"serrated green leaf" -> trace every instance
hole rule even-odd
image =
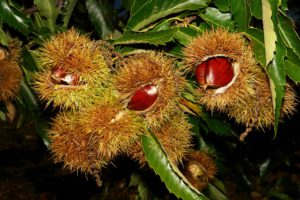
[[[155,173],[159,175],[161,179],[165,184],[169,191],[179,198],[186,200],[207,200],[208,198],[194,188],[185,178],[181,173],[177,167],[169,160],[166,154],[153,134],[149,135],[141,135],[143,149],[146,159],[149,165],[155,172]]]
[[[266,66],[270,63],[273,58],[276,46],[275,45],[277,38],[274,28],[274,24],[272,20],[272,15],[274,15],[273,12],[275,13],[277,12],[277,8],[275,11],[275,9],[277,5],[277,0],[276,0],[272,2],[274,5],[275,1],[276,1],[276,6],[270,4],[269,0],[263,0],[262,3],[262,12],[263,22],[264,38],[265,48],[265,53],[266,61],[265,66]]]
[[[164,45],[168,42],[172,41],[174,37],[176,32],[180,29],[176,28],[173,28],[175,29],[171,29],[162,31],[153,32],[137,33],[130,33],[126,34],[122,37],[119,38],[114,41],[113,44],[129,44],[146,43],[156,45]]]
[[[278,18],[278,6],[280,5],[277,0],[270,0],[266,1],[262,1],[263,11],[263,19],[264,35],[265,43],[266,59],[267,71],[269,78],[272,96],[273,103],[274,117],[274,137],[276,137],[278,129],[280,114],[282,103],[283,98],[285,94],[285,89],[286,77],[284,64],[284,60],[287,54],[286,47],[285,49],[284,43],[279,35],[279,31],[277,27],[278,23],[279,23]],[[270,65],[267,64],[270,63]]]
[[[232,19],[232,15],[229,13],[223,13],[218,10],[218,9],[211,7],[207,7],[204,13],[200,13],[199,16],[211,26],[216,28],[219,27],[233,29],[234,27],[234,22]]]
[[[279,21],[278,28],[281,38],[286,46],[292,49],[299,58],[300,58],[300,39],[296,31],[295,30],[294,24],[292,20],[286,16],[282,15],[284,14],[279,13],[278,17]]]
[[[230,127],[229,124],[228,124],[221,120],[215,117],[211,117],[209,114],[209,113],[203,111],[201,114],[201,118],[205,121],[209,129],[216,134],[220,136],[232,136],[232,132]]]
[[[38,11],[41,16],[46,18],[47,24],[49,29],[53,32],[55,32],[56,28],[56,20],[58,16],[59,12],[59,10],[56,6],[56,1],[50,0],[34,0],[34,3],[37,7]]]
[[[286,51],[284,47],[279,44],[276,44],[276,54],[274,54],[274,58],[270,65],[267,68],[268,75],[269,77],[273,103],[274,117],[275,121],[274,123],[274,127],[275,137],[277,134],[278,126],[279,122],[281,106],[282,106],[282,101],[285,94],[285,86],[286,80],[285,78],[286,76],[284,68],[284,59],[286,55]]]
[[[213,0],[213,2],[216,6],[221,12],[226,12],[230,11],[229,3],[228,1],[230,0]]]
[[[102,1],[92,0],[87,0],[86,3],[86,7],[88,11],[89,16],[94,26],[96,31],[101,38],[104,39],[110,39],[114,33],[114,28],[112,24],[110,22],[109,16],[106,16],[105,13],[106,13],[105,9],[107,9],[106,5],[103,4]]]
[[[200,29],[197,29],[189,27],[182,27],[176,32],[175,37],[175,39],[179,41],[182,45],[188,45],[192,39],[197,36],[197,35],[201,33]]]
[[[68,25],[72,14],[75,6],[77,2],[77,0],[68,0],[67,3],[67,4],[63,13],[64,17],[63,18],[63,25],[66,29]]]
[[[32,22],[29,17],[28,19],[25,14],[24,14],[19,10],[9,5],[6,0],[0,0],[0,18],[2,18],[3,22],[5,22],[10,26],[26,36],[30,35],[29,34],[32,30]]]
[[[178,13],[182,11],[191,10],[198,10],[202,8],[206,7],[210,0],[184,0],[186,1],[178,0],[167,1],[157,0],[147,0],[143,1],[139,0],[135,0],[132,5],[131,9],[130,16],[127,23],[127,27],[129,30],[138,31],[157,20],[169,15],[172,14]]]
[[[250,11],[251,15],[257,18],[258,19],[262,19],[262,5],[261,0],[250,0],[249,4],[250,6]]]
[[[285,67],[285,71],[287,74],[294,82],[299,83],[300,83],[300,65],[299,67],[300,59],[294,54],[293,50],[289,49],[287,49],[287,57],[284,61]]]
[[[262,30],[254,28],[250,28],[246,30],[245,34],[251,41],[253,45],[253,51],[255,55],[256,60],[261,64],[261,66],[265,67],[266,60],[264,59],[266,58],[265,55],[264,36],[264,34]]]
[[[146,31],[151,29],[151,31],[159,31],[166,30],[170,29],[172,24],[174,20],[170,20],[168,19],[166,20],[162,20],[162,21],[158,23],[153,25],[153,27],[149,27],[149,29],[148,29],[144,32],[148,32]]]
[[[244,31],[248,29],[250,21],[250,9],[247,3],[247,0],[229,0],[229,4],[231,9],[231,13],[233,16],[234,21],[236,22],[237,26],[240,31]]]

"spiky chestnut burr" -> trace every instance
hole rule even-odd
[[[34,86],[40,98],[49,104],[53,102],[54,106],[75,109],[91,105],[93,100],[102,95],[106,88],[112,86],[110,76],[109,69],[105,61],[100,48],[96,42],[90,40],[88,36],[79,34],[80,33],[73,28],[65,32],[62,32],[52,37],[47,41],[44,44],[40,51],[39,62],[40,71],[36,75],[36,79]]]
[[[212,59],[226,58],[230,61],[233,67],[238,66],[234,70],[238,69],[231,82],[222,89],[222,87],[204,87],[200,91],[201,95],[198,101],[211,111],[217,110],[225,112],[239,123],[247,126],[246,134],[253,128],[259,128],[270,127],[274,124],[274,120],[270,88],[268,78],[266,74],[261,67],[257,65],[250,47],[246,42],[241,33],[230,33],[222,28],[217,30],[205,33],[191,42],[185,49],[185,61],[188,70],[192,71],[196,66],[196,78],[197,76],[197,70],[202,73],[200,77],[210,77],[206,75],[214,74],[211,77],[218,77],[218,74],[203,72],[199,69],[199,63],[208,62]],[[291,87],[287,84],[286,96],[283,103],[282,110],[282,116],[292,114],[296,103],[295,98],[295,93]],[[211,68],[220,68],[206,64],[207,72]],[[245,137],[243,132],[241,138]],[[229,65],[224,65],[226,69]],[[229,72],[227,77],[231,77]],[[201,82],[198,82],[201,88]],[[218,72],[221,70],[214,70]],[[212,83],[208,86],[213,85]]]
[[[95,42],[95,46],[99,47],[106,62],[108,66],[111,70],[111,71],[115,71],[115,62],[119,61],[117,60],[123,57],[122,56],[120,53],[116,52],[113,45],[108,42],[104,40],[98,40],[96,41]]]
[[[135,111],[139,114],[143,115],[148,124],[152,126],[158,126],[164,121],[168,120],[169,116],[177,109],[177,103],[179,100],[182,89],[185,81],[180,72],[174,68],[173,60],[160,53],[149,51],[148,52],[132,55],[123,60],[119,68],[115,77],[116,87],[121,97],[121,101],[127,108]]]
[[[15,98],[17,95],[19,91],[22,78],[23,77],[22,72],[19,66],[20,52],[20,43],[17,41],[12,39],[10,42],[7,50],[1,47],[0,48],[0,58],[1,56],[0,63],[0,101],[5,101],[3,102],[9,101]]]
[[[122,153],[127,153],[131,148],[134,143],[138,140],[140,135],[145,131],[143,120],[132,111],[124,110],[121,104],[117,102],[113,101],[104,101],[100,104],[97,104],[92,107],[83,109],[83,113],[79,115],[81,125],[84,126],[83,132],[87,133],[91,136],[90,140],[96,141],[97,151],[99,156],[104,158],[109,159],[113,157]]]
[[[200,191],[202,191],[208,184],[210,182],[213,180],[216,174],[217,169],[213,159],[205,152],[203,151],[194,151],[187,156],[185,161],[184,162],[184,169],[183,173],[192,185]]]
[[[52,125],[50,131],[49,129],[50,149],[51,153],[55,162],[63,163],[64,167],[71,172],[80,172],[93,175],[95,170],[95,169],[99,170],[109,162],[110,160],[99,157],[98,153],[98,149],[95,140],[91,140],[91,135],[85,132],[83,126],[79,123],[78,118],[78,112],[60,112],[53,120]]]
[[[61,112],[54,119],[49,134],[51,142],[50,149],[53,155],[55,162],[62,162],[67,169],[71,171],[78,171],[95,176],[98,185],[101,185],[99,171],[113,160],[117,155],[124,153],[126,154],[134,143],[138,140],[139,136],[143,131],[144,125],[140,119],[130,112],[122,111],[122,106],[114,102],[113,98],[105,96],[105,100],[97,103],[94,107],[85,108],[71,112]]]
[[[256,63],[249,45],[247,45],[241,33],[231,33],[223,29],[217,29],[217,30],[206,32],[200,36],[191,41],[189,45],[184,50],[185,59],[184,60],[187,70],[195,74],[198,81],[200,94],[199,102],[204,105],[210,110],[226,111],[227,107],[237,103],[246,94],[254,94],[256,80],[255,80],[257,68]],[[211,80],[208,84],[203,84],[199,79]]]
[[[249,128],[249,132],[253,128],[262,128],[271,128],[274,124],[274,116],[271,90],[269,85],[269,81],[267,75],[261,70],[256,73],[255,93],[244,98],[237,104],[230,106],[228,110],[228,115],[233,118],[239,123],[244,125]],[[287,116],[291,115],[295,112],[295,108],[297,103],[295,91],[289,83],[287,83],[285,93],[281,110],[281,119]]]
[[[172,161],[176,164],[181,163],[183,159],[188,153],[192,151],[192,136],[190,132],[191,126],[187,121],[186,116],[182,113],[179,112],[171,116],[170,122],[164,124],[158,128],[153,128],[152,130],[155,135]],[[141,166],[145,166],[147,162],[146,162],[142,147],[140,141],[137,141],[135,145],[134,144],[128,154],[132,159],[137,161]]]

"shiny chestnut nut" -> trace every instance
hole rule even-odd
[[[127,106],[128,109],[138,111],[143,111],[149,108],[154,104],[158,97],[158,89],[155,85],[149,84],[148,84],[135,91],[133,95],[131,97],[129,102]]]
[[[79,76],[76,74],[68,74],[64,68],[59,66],[55,67],[51,70],[51,77],[53,81],[57,84],[66,85],[78,85],[79,83]]]
[[[227,58],[223,57],[213,57],[199,64],[196,68],[195,74],[197,83],[202,87],[207,88],[214,88],[214,89],[226,86],[227,85],[231,82],[234,77],[234,70],[231,63]]]

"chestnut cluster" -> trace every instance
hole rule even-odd
[[[198,103],[213,112],[217,111],[225,113],[247,127],[246,132],[253,128],[263,128],[272,126],[274,122],[274,115],[271,101],[272,97],[267,75],[257,63],[253,55],[251,48],[246,39],[241,33],[231,33],[226,30],[220,29],[206,32],[194,39],[184,49],[183,69],[176,67],[176,60],[167,56],[162,52],[147,50],[124,57],[119,56],[116,63],[111,59],[115,54],[112,47],[108,48],[107,42],[93,41],[86,35],[81,35],[73,28],[67,31],[57,34],[44,44],[40,52],[39,64],[40,68],[35,80],[35,88],[41,100],[62,109],[53,120],[49,134],[51,142],[50,148],[56,162],[63,162],[64,166],[71,171],[78,171],[95,176],[98,185],[101,185],[99,172],[121,154],[129,156],[143,166],[147,164],[140,139],[141,134],[146,134],[149,129],[154,133],[166,152],[170,160],[177,165],[183,164],[185,177],[198,189],[202,190],[214,177],[217,170],[212,158],[206,153],[194,151],[192,142],[191,127],[184,112],[180,108],[181,97],[187,83],[183,71],[188,71],[199,85],[197,91]],[[296,100],[295,93],[291,85],[287,83],[282,109],[282,117],[292,114],[295,109]]]
[[[51,141],[50,149],[56,162],[63,162],[64,166],[71,171],[79,171],[94,176],[98,185],[101,185],[100,175],[101,169],[109,164],[120,155],[125,155],[135,160],[142,166],[147,165],[139,135],[146,134],[149,128],[156,136],[172,162],[179,165],[193,152],[191,128],[186,116],[178,107],[186,82],[182,72],[175,67],[175,60],[165,55],[161,52],[148,51],[119,58],[118,62],[111,64],[112,59],[104,58],[113,54],[106,50],[113,48],[102,48],[102,42],[90,40],[87,35],[81,35],[73,28],[67,31],[58,34],[46,41],[40,50],[39,63],[40,70],[36,73],[34,87],[40,99],[60,109],[59,113],[53,118],[49,136]]]

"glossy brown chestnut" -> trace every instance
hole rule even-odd
[[[157,87],[151,84],[148,84],[135,91],[133,95],[131,97],[129,102],[127,106],[128,109],[138,111],[142,111],[147,109],[153,105],[157,99],[158,95],[158,91]]]
[[[214,57],[205,61],[198,65],[195,72],[196,78],[197,83],[202,87],[207,88],[207,87],[212,88],[218,88],[226,86],[233,79],[234,75],[234,71],[230,61],[227,58],[223,57]]]
[[[75,74],[68,74],[64,68],[59,66],[55,67],[51,70],[51,76],[52,80],[56,83],[54,84],[69,85],[78,85],[79,81],[79,76]]]

